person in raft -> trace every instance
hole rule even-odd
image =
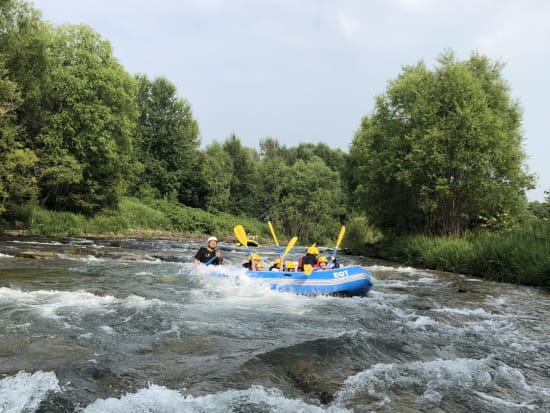
[[[335,269],[340,268],[340,263],[339,263],[334,255],[333,254],[330,258],[331,263],[327,266],[331,269]]]
[[[320,266],[316,269],[322,270],[333,269],[339,268],[341,266],[340,265],[334,256],[331,256],[331,263],[329,266],[327,257],[321,256],[318,261]]]
[[[286,270],[290,272],[294,272],[296,271],[296,267],[294,261],[290,261],[288,260],[285,262]]]
[[[261,259],[259,255],[255,253],[250,253],[252,254],[248,256],[248,261],[242,264],[243,267],[254,271],[257,270]],[[263,263],[262,266],[263,268]]]
[[[269,271],[283,271],[285,270],[281,262],[281,258],[276,258],[273,263],[274,264],[269,267]]]
[[[328,268],[328,260],[326,257],[322,256],[323,257],[320,257],[318,261],[319,265],[318,270],[327,270]]]
[[[208,238],[207,245],[206,247],[201,247],[193,258],[193,262],[196,264],[200,262],[206,264],[218,265],[223,262],[223,258],[221,252],[216,250],[218,239],[213,236]]]
[[[301,257],[298,263],[298,271],[303,271],[304,269],[304,265],[308,264],[312,266],[313,268],[314,269],[319,267],[318,259],[319,255],[319,251],[317,247],[315,246],[311,246],[307,248],[306,253],[303,257]]]

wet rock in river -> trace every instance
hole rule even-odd
[[[16,257],[24,258],[39,259],[49,259],[58,257],[57,253],[49,251],[20,251],[15,254]]]
[[[61,394],[58,392],[49,392],[46,398],[40,403],[36,412],[39,413],[73,413],[75,410],[75,405]]]

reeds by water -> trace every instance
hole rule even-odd
[[[492,233],[488,232],[470,233],[461,238],[443,237],[429,237],[421,235],[406,236],[397,238],[386,244],[385,254],[395,260],[422,267],[479,276],[500,281],[550,288],[550,222],[541,220],[529,220],[517,228],[505,233]]]
[[[260,241],[269,235],[267,231],[267,226],[257,219],[245,217],[237,217],[222,213],[212,214],[199,209],[176,205],[172,202],[160,200],[154,200],[147,203],[133,198],[124,198],[119,204],[117,209],[112,211],[105,211],[92,217],[86,217],[82,215],[68,212],[52,211],[30,204],[22,207],[18,217],[23,223],[29,235],[57,237],[96,235],[112,235],[123,236],[137,230],[161,231],[184,234],[209,234],[221,237],[233,237],[233,227],[238,224],[243,224],[250,233],[259,235]]]

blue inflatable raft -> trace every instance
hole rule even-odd
[[[283,292],[288,292],[300,295],[322,295],[345,296],[352,296],[365,295],[373,287],[372,276],[369,271],[358,265],[326,270],[314,270],[309,276],[302,272],[253,271],[249,270],[247,274],[250,278],[258,279],[267,284],[270,284],[271,288]]]

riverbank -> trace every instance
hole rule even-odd
[[[114,233],[83,233],[75,235],[78,237],[100,239],[121,239],[125,238],[140,239],[172,240],[191,241],[196,241],[207,240],[208,234],[181,233],[163,230],[153,229],[130,229],[126,231]],[[12,237],[29,237],[34,235],[28,230],[18,229],[2,230],[2,234]],[[42,236],[51,236],[47,234],[42,234]]]
[[[202,210],[174,204],[164,200],[153,200],[146,202],[132,198],[124,198],[116,211],[108,211],[89,217],[68,212],[50,211],[35,205],[27,205],[21,208],[10,224],[6,225],[5,233],[12,236],[80,237],[91,238],[128,238],[182,240],[202,240],[213,234],[221,240],[234,241],[233,227],[240,223],[262,242],[270,236],[265,222],[253,218],[242,216],[238,217],[223,213],[212,214]]]
[[[452,272],[481,277],[491,280],[546,288],[550,290],[550,222],[541,220],[533,220],[524,223],[519,227],[504,233],[470,233],[460,238],[444,237],[429,237],[421,235],[413,235],[381,240],[370,252],[380,258],[398,262],[415,267]]]

